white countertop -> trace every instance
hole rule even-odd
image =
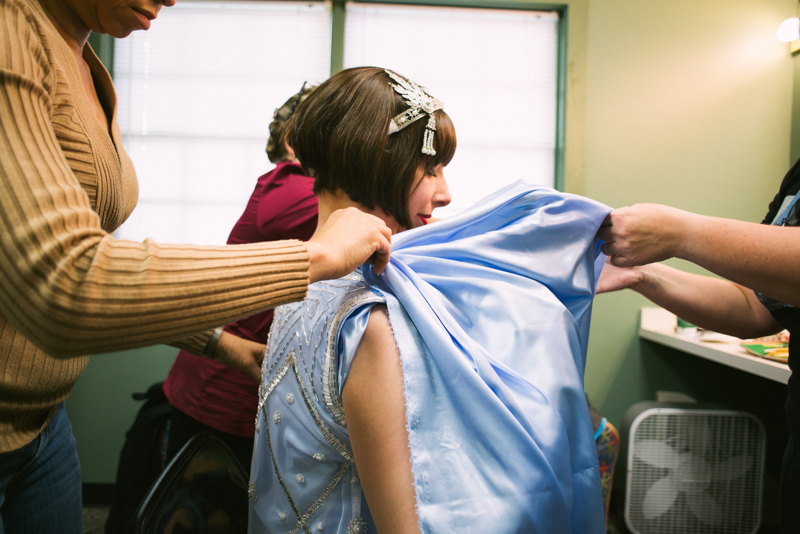
[[[787,383],[791,372],[788,365],[758,357],[749,353],[739,345],[740,339],[715,333],[714,337],[721,341],[700,341],[675,334],[676,319],[675,315],[661,308],[641,308],[639,337],[688,353],[782,383]]]

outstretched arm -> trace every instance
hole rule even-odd
[[[774,333],[783,329],[759,301],[752,290],[726,280],[688,273],[657,263],[636,267],[619,267],[614,264],[614,258],[608,258],[598,282],[598,293],[627,289],[633,289],[652,301],[690,322],[704,328],[744,338],[757,337]]]
[[[400,357],[390,326],[385,306],[376,306],[371,313],[366,330],[351,367],[342,395],[350,439],[358,471],[370,511],[380,534],[419,534],[419,529],[416,508],[416,499],[406,424],[403,378]]]
[[[621,267],[630,267],[659,261],[672,257],[688,260],[720,276],[781,301],[796,306],[800,306],[800,228],[773,226],[698,215],[658,204],[638,204],[612,211],[598,234],[599,239],[610,242],[602,247],[604,251],[613,255],[611,263]]]

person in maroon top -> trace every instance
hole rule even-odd
[[[209,359],[204,359],[180,350],[164,384],[164,392],[172,406],[172,412],[168,442],[167,460],[173,458],[190,438],[198,432],[209,432],[224,440],[248,472],[250,468],[258,399],[258,384],[249,375]],[[318,211],[317,200],[313,193],[314,179],[303,174],[291,148],[282,141],[283,125],[295,108],[314,88],[304,86],[300,92],[292,97],[280,108],[276,110],[270,130],[267,152],[270,161],[277,164],[276,168],[260,177],[242,215],[230,233],[227,244],[240,244],[287,239],[309,240],[316,228]],[[269,310],[227,325],[224,331],[265,345],[274,313]]]

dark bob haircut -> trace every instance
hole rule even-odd
[[[392,136],[388,135],[390,120],[410,107],[389,83],[394,83],[381,67],[358,67],[339,72],[320,85],[307,99],[298,106],[286,125],[287,140],[307,175],[315,178],[314,193],[343,191],[352,200],[371,210],[380,208],[405,228],[412,228],[408,212],[408,202],[418,169],[429,170],[440,164],[447,165],[453,157],[456,147],[455,129],[448,115],[440,110],[435,112],[436,130],[434,141],[435,156],[422,154],[423,135],[427,120],[427,115]]]

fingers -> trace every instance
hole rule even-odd
[[[215,360],[232,368],[237,369],[245,373],[257,383],[261,383],[261,363],[264,357],[266,349],[265,345],[238,337],[227,332],[223,332],[213,356]]]
[[[261,371],[261,363],[263,360],[266,349],[266,346],[252,341],[242,339],[243,343],[241,347],[241,360],[238,360],[236,355],[232,357],[232,361],[227,364],[244,372],[257,383],[260,383],[262,378]],[[256,348],[251,347],[255,344]]]
[[[389,263],[391,248],[389,244],[389,248],[378,250],[373,256],[370,261],[373,263],[375,274],[380,275],[384,270]]]
[[[376,272],[380,274],[388,263],[391,252],[391,231],[383,220],[375,216],[351,207],[333,213],[307,244],[311,263],[309,273],[312,282],[324,279],[335,279],[349,274],[362,264],[372,258],[375,263]]]
[[[391,230],[384,224],[381,230],[381,235],[379,239],[379,246],[373,255],[370,260],[373,264],[375,273],[379,275],[381,274],[389,262],[391,251]]]
[[[611,224],[606,226],[601,226],[597,233],[597,237],[599,240],[608,242],[613,240],[613,230]]]
[[[601,294],[607,292],[612,291],[610,285],[607,281],[609,274],[610,267],[609,266],[611,262],[611,258],[610,256],[605,259],[604,266],[597,283],[596,294]]]
[[[621,290],[635,288],[642,280],[643,274],[640,268],[616,264],[621,263],[625,263],[629,260],[619,256],[613,256],[605,258],[605,262],[597,284],[596,294],[599,294]]]
[[[256,366],[257,367],[249,366],[245,371],[248,376],[257,384],[261,382],[261,374],[260,367]]]
[[[614,237],[613,219],[616,209],[607,215],[597,233],[597,237],[599,240],[608,242],[613,241]]]
[[[631,252],[630,243],[628,236],[630,229],[626,222],[624,213],[631,208],[620,208],[612,211],[607,215],[597,233],[597,238],[602,241],[606,241],[601,246],[601,252],[617,260],[613,262],[616,266],[621,260],[617,259],[629,256]]]
[[[641,264],[629,259],[622,255],[613,255],[608,258],[611,264],[617,267],[633,267]]]
[[[258,344],[254,349],[254,353],[253,358],[260,370],[261,366],[265,357],[266,351],[267,348],[265,344]],[[260,371],[259,376],[260,378]]]

